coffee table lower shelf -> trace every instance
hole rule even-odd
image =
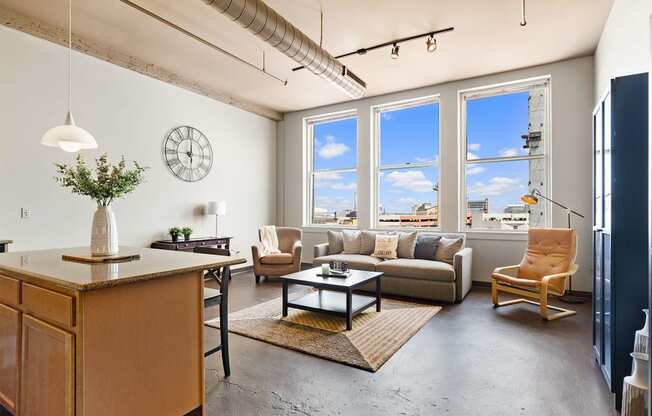
[[[336,292],[324,290],[320,290],[308,294],[298,299],[293,300],[287,303],[287,307],[322,313],[345,317],[347,316],[346,299],[347,294],[343,292]],[[376,298],[371,296],[352,294],[352,303],[351,314],[355,315],[373,305],[376,304]]]

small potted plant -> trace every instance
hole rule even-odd
[[[171,237],[172,241],[175,243],[177,242],[179,237],[181,234],[181,229],[177,227],[173,227],[169,229],[168,232]]]
[[[193,232],[193,229],[189,227],[185,226],[187,227],[182,228],[181,232],[184,236],[185,241],[189,241],[191,236]]]

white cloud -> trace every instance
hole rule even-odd
[[[414,198],[400,198],[396,201],[400,204],[403,205],[411,206],[410,207],[418,203],[418,200]]]
[[[425,177],[422,171],[392,171],[385,179],[386,181],[392,184],[393,187],[402,188],[415,192],[429,192],[433,191],[433,183]]]
[[[421,163],[425,162],[429,162],[433,159],[421,157],[415,157],[415,161]]]
[[[321,171],[323,172],[315,172],[314,177],[315,181],[324,181],[337,180],[341,180],[343,176],[339,173],[335,172]]]
[[[351,150],[346,144],[337,142],[335,136],[326,136],[326,143],[319,148],[318,152],[319,156],[325,159],[329,159],[340,156],[347,152]]]
[[[328,188],[335,190],[354,190],[358,187],[356,183],[348,183],[348,184],[340,182],[335,182],[337,183],[329,184]]]
[[[503,157],[511,157],[519,155],[519,149],[517,148],[505,148],[500,150],[500,156]]]
[[[386,112],[382,112],[381,115],[382,119],[387,120],[391,120],[393,118],[391,112],[384,111]]]
[[[467,149],[470,151],[476,151],[476,152],[480,150],[481,146],[481,144],[479,143],[471,143],[467,144]]]
[[[504,177],[493,177],[488,184],[481,182],[476,182],[468,188],[468,193],[471,194],[483,197],[493,197],[520,190],[526,187],[521,183],[520,179]]]
[[[468,165],[466,171],[467,175],[474,175],[479,174],[485,171],[485,168],[482,166],[471,164],[472,165]]]
[[[477,159],[479,158],[476,154],[469,151],[467,153],[467,160]]]

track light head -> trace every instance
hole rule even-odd
[[[398,59],[399,57],[399,52],[400,46],[396,43],[394,43],[391,52],[391,57],[394,59]]]
[[[426,43],[426,47],[428,52],[435,52],[437,48],[437,44],[436,40],[433,35],[431,35],[427,38]]]

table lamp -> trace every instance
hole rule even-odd
[[[571,213],[584,219],[584,216],[578,212],[541,194],[537,189],[533,189],[530,194],[526,194],[521,197],[522,202],[528,205],[534,205],[539,202],[539,198],[546,200],[564,209],[567,215],[568,223],[568,228],[571,228]],[[575,296],[564,295],[559,298],[562,302],[576,304],[583,303],[583,299]],[[572,275],[569,278],[569,291],[572,291]]]
[[[218,201],[210,201],[207,206],[206,213],[208,215],[215,216],[216,225],[215,223],[216,230],[215,235],[217,237],[219,236],[218,232],[219,216],[226,216],[226,202],[224,201],[216,202]]]

